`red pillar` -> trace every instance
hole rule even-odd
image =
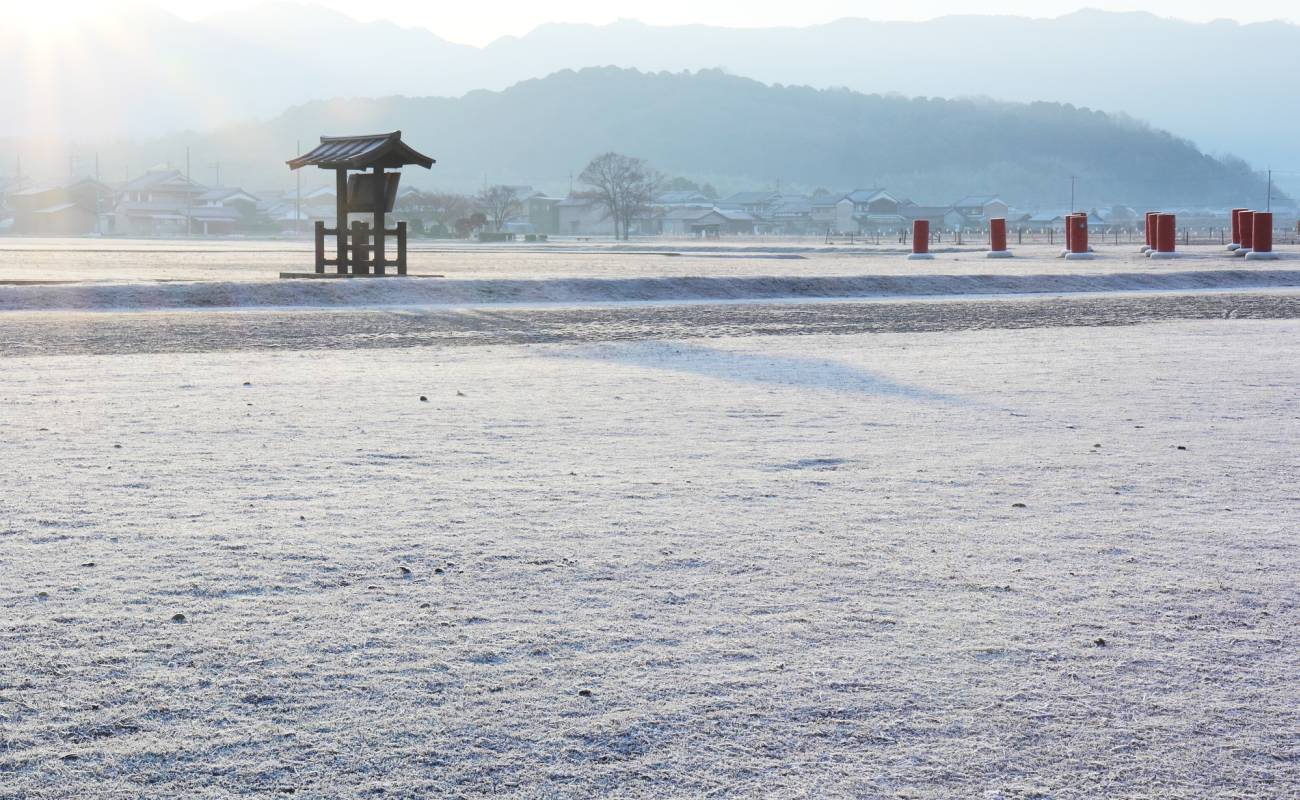
[[[1162,213],[1157,216],[1156,243],[1156,250],[1161,253],[1174,253],[1176,245],[1176,214]]]
[[[925,254],[929,252],[928,248],[930,232],[929,221],[924,219],[918,219],[913,221],[912,243],[913,247],[912,254]]]
[[[1247,210],[1242,210],[1239,214],[1239,225],[1240,245],[1242,250],[1253,250],[1254,236],[1253,220],[1254,212]]]
[[[1231,243],[1234,245],[1240,245],[1241,241],[1241,226],[1240,213],[1248,209],[1240,208],[1234,208],[1231,213]]]
[[[1072,212],[1065,216],[1065,227],[1064,231],[1065,243],[1065,250],[1068,252],[1072,252],[1072,247],[1071,243],[1072,239],[1073,219],[1076,215]]]
[[[992,218],[990,221],[990,250],[997,252],[1006,251],[1007,247],[1007,235],[1006,222],[1005,218]]]
[[[1252,252],[1259,253],[1272,253],[1273,216],[1271,212],[1252,212],[1252,233],[1253,239]]]
[[[1088,253],[1088,218],[1086,214],[1076,214],[1071,217],[1070,224],[1069,249],[1072,254]]]
[[[1156,235],[1158,212],[1146,212],[1145,217],[1145,242],[1148,248],[1154,249],[1156,245]]]

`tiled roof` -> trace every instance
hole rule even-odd
[[[324,168],[366,169],[372,167],[398,167],[408,165],[417,165],[428,169],[435,163],[434,159],[419,153],[401,141],[401,131],[395,131],[390,133],[354,136],[321,137],[321,143],[309,152],[287,162],[292,170],[312,165]]]

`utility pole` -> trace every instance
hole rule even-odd
[[[300,234],[301,210],[301,170],[295,170],[296,184],[295,207],[295,234]],[[302,153],[300,140],[296,140],[295,149],[295,153]]]
[[[1266,207],[1266,211],[1271,211],[1271,178],[1272,172],[1271,167],[1268,171],[1268,187]]]
[[[1070,214],[1076,212],[1075,205],[1075,194],[1076,176],[1070,176],[1071,184]]]
[[[209,165],[215,168],[215,187],[221,187],[221,164],[220,159]]]
[[[98,185],[94,187],[95,194],[96,216],[95,230],[97,235],[102,235],[101,214],[101,197],[100,188]],[[100,178],[100,170],[99,155],[97,151],[94,154],[94,177],[97,185]]]

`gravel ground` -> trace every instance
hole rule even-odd
[[[1287,798],[1300,796],[1300,494],[1300,321],[1229,318],[1164,323],[1006,329],[1022,313],[1135,320],[1151,303],[1124,308],[1065,301],[798,307],[507,311],[488,327],[579,331],[530,344],[447,347],[457,340],[492,341],[481,329],[428,314],[98,315],[4,315],[0,431],[8,475],[0,500],[0,798],[495,797]],[[1294,317],[1294,299],[1232,298],[1266,316]],[[278,329],[290,348],[335,343],[345,329],[354,349],[270,352]],[[438,346],[357,350],[375,333]],[[853,322],[868,311],[922,322]],[[800,336],[761,336],[769,324]]]

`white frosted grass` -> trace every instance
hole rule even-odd
[[[1129,250],[1131,244],[1098,246],[1095,263],[1063,262],[1049,245],[1012,245],[1016,258],[990,262],[986,243],[974,242],[961,248],[933,248],[937,259],[923,264],[907,261],[908,250],[897,245],[876,247],[831,247],[739,240],[717,245],[654,239],[627,246],[604,243],[558,243],[544,246],[417,243],[410,254],[410,273],[482,280],[554,278],[628,278],[815,276],[949,274],[953,275],[1102,274],[1113,272],[1162,272],[1243,268],[1243,263],[1216,246],[1186,247],[1178,264],[1155,263]],[[273,280],[282,272],[310,272],[313,254],[309,242],[205,241],[53,240],[0,237],[0,283],[19,281],[201,281],[240,282]],[[1277,250],[1286,262],[1296,259],[1295,247],[1283,244]],[[1284,264],[1244,269],[1287,268]]]
[[[1300,323],[1223,321],[1130,327],[375,351],[23,358],[0,361],[0,425],[6,474],[0,510],[0,798],[499,797],[1285,798],[1300,795],[1300,548],[1298,403]]]

